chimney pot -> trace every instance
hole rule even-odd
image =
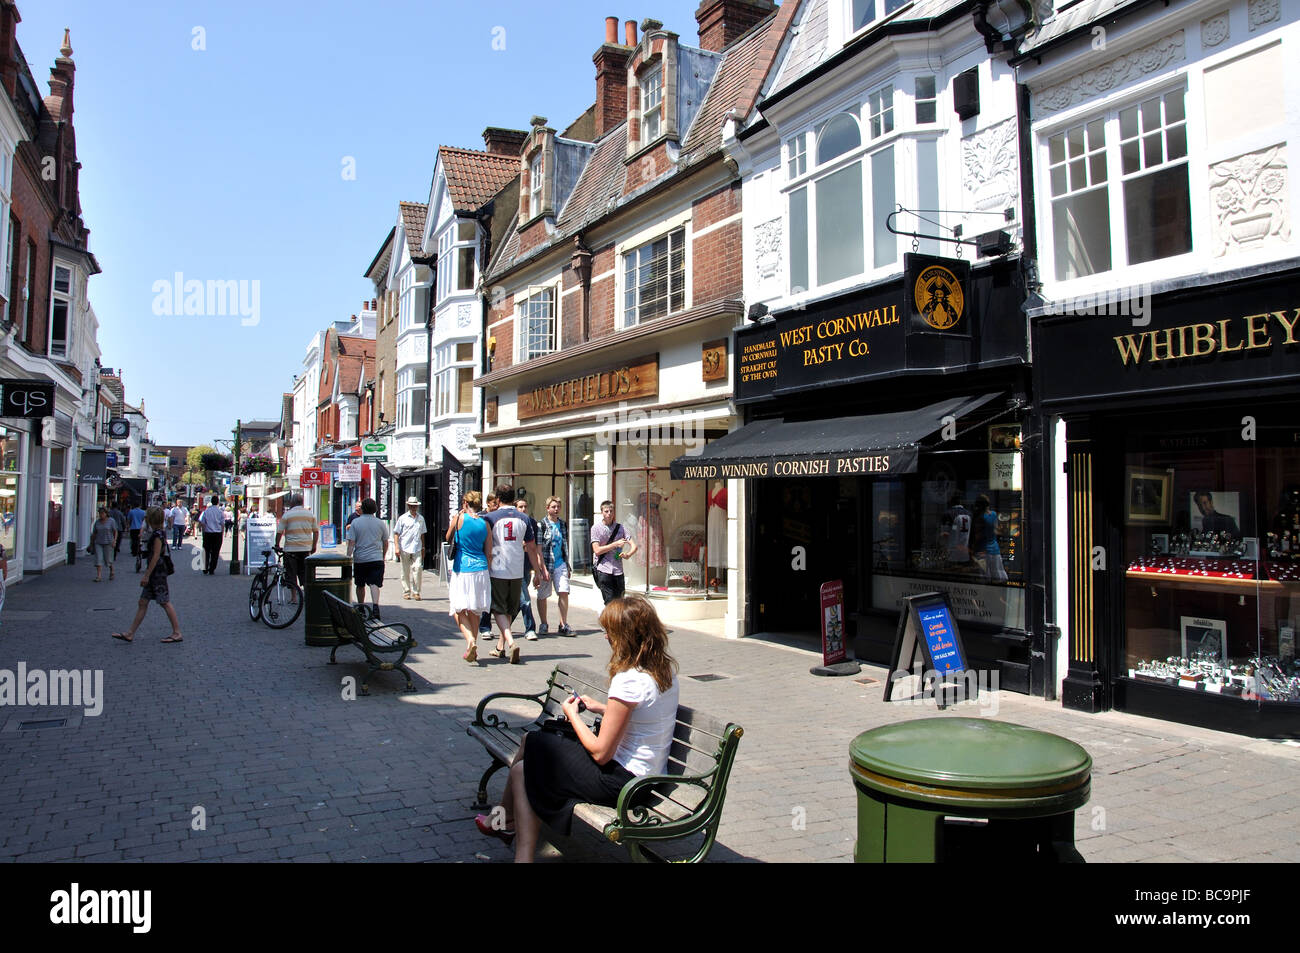
[[[606,35],[605,42],[609,44],[617,44],[617,38],[618,18],[615,16],[605,17]]]
[[[625,29],[625,45],[635,47],[637,44],[637,21],[633,20],[627,20],[624,25]]]

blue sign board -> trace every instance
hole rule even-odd
[[[114,451],[106,451],[106,467],[116,469],[118,465],[118,454]]]
[[[928,654],[934,670],[944,675],[964,671],[966,667],[948,606],[943,604],[925,606],[918,608],[918,616],[921,626],[921,633],[929,650]]]

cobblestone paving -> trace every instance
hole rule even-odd
[[[329,649],[304,645],[301,623],[278,632],[247,619],[247,577],[231,577],[224,558],[216,577],[202,576],[189,543],[171,583],[186,639],[179,645],[159,644],[169,627],[155,605],[131,645],[109,638],[129,624],[139,587],[127,561],[115,582],[96,584],[85,560],[11,587],[0,620],[0,670],[102,669],[103,714],[76,718],[81,709],[0,707],[0,860],[176,861],[507,860],[505,847],[476,833],[471,805],[486,756],[464,733],[478,699],[494,690],[537,691],[556,660],[582,657],[602,667],[608,652],[590,612],[572,613],[579,638],[521,642],[524,665],[493,661],[467,666],[437,578],[427,576],[423,603],[403,602],[396,564],[388,564],[384,618],[410,624],[421,646],[410,656],[419,691],[408,695],[398,674],[373,676],[370,696],[344,701],[340,680],[366,672],[356,649],[340,649],[340,665],[328,666]],[[849,861],[853,848],[855,797],[847,772],[848,745],[856,733],[890,721],[936,715],[935,709],[882,702],[883,669],[863,668],[875,684],[810,676],[813,652],[757,640],[728,641],[678,626],[671,641],[682,670],[682,702],[745,726],[713,861]],[[1112,713],[1091,716],[1065,711],[1057,704],[1001,692],[997,718],[1058,733],[1082,744],[1095,759],[1092,802],[1076,814],[1078,846],[1089,861],[1300,861],[1300,748]],[[557,838],[541,859],[624,861],[624,852],[578,822],[572,838]],[[17,721],[72,716],[67,727],[16,731]],[[977,703],[967,702],[947,714],[978,715]],[[689,677],[703,673],[729,676],[705,683]]]

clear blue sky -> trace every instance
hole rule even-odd
[[[483,149],[481,132],[488,124],[525,129],[535,113],[562,129],[595,100],[593,54],[604,39],[604,16],[660,19],[689,45],[697,43],[696,0],[622,0],[615,4],[501,2],[217,0],[19,0],[18,40],[43,93],[66,26],[70,28],[76,66],[75,114],[83,214],[102,273],[90,280],[104,365],[122,369],[129,402],[144,401],[152,438],[159,444],[194,444],[229,435],[236,419],[275,419],[313,332],[356,311],[373,290],[362,274],[394,222],[399,200],[426,201],[438,144]],[[179,271],[187,279],[260,281],[260,324],[242,327],[239,317],[156,316],[153,285]],[[347,182],[341,173],[345,156],[355,157],[356,179]],[[505,50],[493,49],[494,28],[503,26]],[[198,26],[207,49],[193,49]]]

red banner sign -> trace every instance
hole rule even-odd
[[[820,591],[821,630],[823,651],[823,664],[827,666],[846,661],[847,655],[845,644],[845,624],[843,600],[843,584],[840,579],[822,584]]]
[[[321,469],[307,468],[302,471],[300,479],[300,487],[304,488],[328,486],[330,481],[328,473]]]

